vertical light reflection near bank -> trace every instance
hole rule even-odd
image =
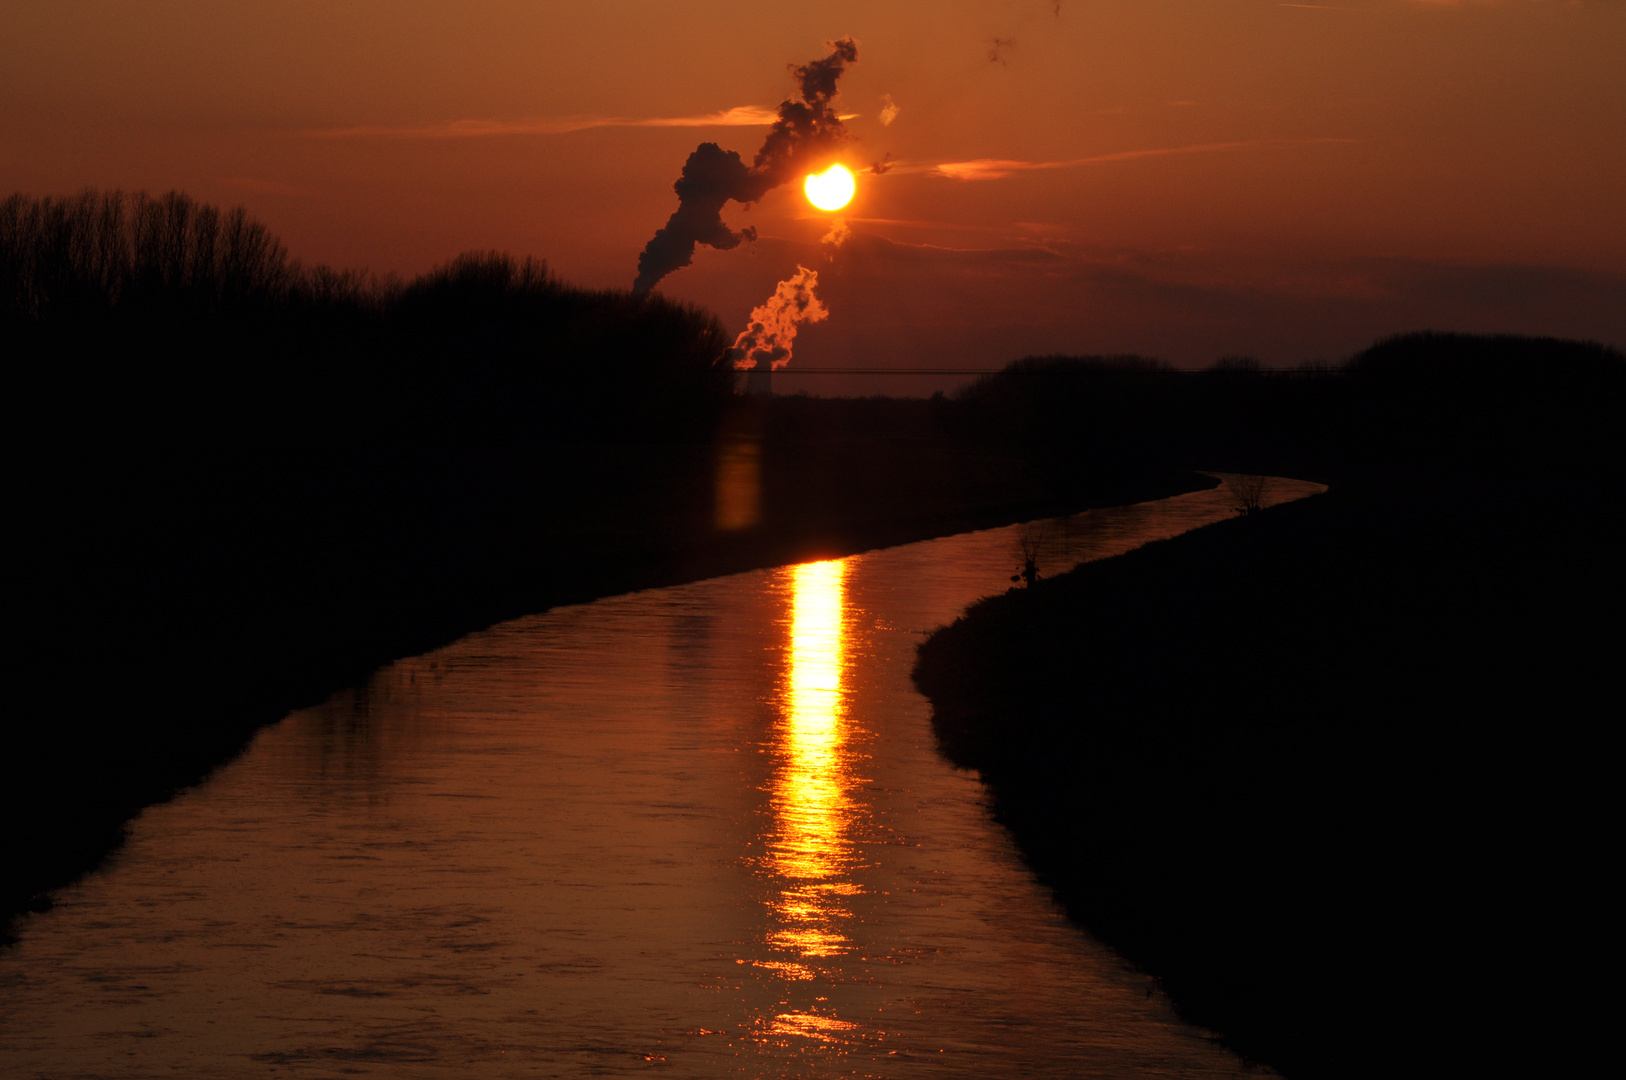
[[[761,521],[761,474],[760,445],[756,439],[744,436],[734,436],[724,440],[717,453],[715,484],[715,526],[722,531],[731,531],[754,527]]]
[[[847,767],[844,757],[844,680],[847,663],[844,592],[846,565],[840,560],[801,565],[791,569],[791,612],[789,663],[781,700],[781,722],[777,749],[780,759],[773,786],[774,833],[769,842],[767,866],[776,879],[777,893],[772,905],[777,919],[769,941],[790,956],[776,964],[792,978],[813,977],[806,962],[840,954],[848,944],[842,926],[848,915],[843,899],[856,890],[848,880],[850,806],[847,794]]]

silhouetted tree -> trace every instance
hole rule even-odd
[[[183,195],[88,191],[64,199],[14,195],[0,202],[0,335],[16,352],[40,399],[75,403],[74,416],[104,429],[141,418],[149,430],[185,434],[210,425],[212,437],[326,439],[559,443],[591,438],[652,439],[703,434],[732,395],[733,373],[723,357],[729,341],[711,314],[658,297],[574,288],[551,275],[545,262],[492,251],[466,253],[413,280],[300,264],[269,231],[240,208],[221,210]]]
[[[1015,546],[1020,570],[1009,579],[1014,583],[1020,581],[1031,588],[1040,578],[1039,560],[1046,546],[1043,530],[1038,526],[1025,526],[1018,531]]]
[[[1236,504],[1233,511],[1243,514],[1255,513],[1264,508],[1266,496],[1270,482],[1270,477],[1254,474],[1233,474],[1225,474],[1225,484]]]

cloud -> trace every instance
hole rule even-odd
[[[943,163],[935,166],[935,173],[949,178],[969,181],[998,179],[1008,177],[1018,171],[1044,170],[1071,167],[1076,162],[1034,162],[1022,160],[984,158],[967,161]]]
[[[899,109],[893,100],[890,94],[885,94],[882,99],[883,105],[878,115],[878,119],[883,127],[888,126],[893,122],[898,114]]]
[[[756,202],[776,187],[825,163],[830,153],[850,139],[843,120],[833,107],[841,74],[857,60],[857,43],[850,37],[827,43],[828,55],[792,69],[801,100],[788,99],[780,103],[770,129],[749,167],[737,152],[723,150],[717,143],[704,142],[689,156],[674,187],[680,203],[665,225],[659,228],[640,254],[633,292],[645,294],[669,273],[690,264],[697,244],[726,250],[757,237],[753,227],[732,231],[721,218],[721,211],[730,200],[745,204]]]
[[[924,172],[964,181],[984,181],[1006,178],[1018,172],[1062,169],[1154,157],[1229,151],[1274,146],[1347,143],[1355,140],[1340,138],[1317,138],[1313,139],[1290,139],[1256,140],[1201,144],[1179,147],[1124,151],[1060,161],[1035,161],[987,158],[945,163],[924,167],[901,166],[899,172]]]
[[[466,119],[428,125],[404,126],[362,126],[314,130],[304,133],[317,138],[364,138],[453,139],[527,135],[555,135],[606,127],[650,127],[657,128],[771,126],[779,120],[778,110],[752,106],[738,106],[701,115],[670,117],[636,118],[585,115],[517,120]]]
[[[1135,250],[1053,239],[1041,245],[989,239],[986,248],[939,239],[933,244],[908,244],[880,236],[868,226],[849,240],[819,282],[820,296],[838,315],[796,350],[799,366],[997,366],[1026,353],[1142,353],[1188,367],[1206,366],[1222,355],[1254,355],[1267,365],[1289,367],[1304,361],[1342,359],[1385,335],[1422,329],[1554,335],[1626,346],[1626,273],[1515,264],[1451,264],[1412,259],[1354,259],[1309,255],[1267,260],[1223,251]],[[808,263],[814,246],[805,240],[784,253]],[[878,382],[855,379],[842,393],[872,393]],[[899,392],[930,392],[929,384],[908,384]]]
[[[1008,246],[988,248],[960,247],[936,244],[906,242],[869,234],[854,234],[845,246],[849,257],[857,264],[880,261],[884,262],[934,265],[989,266],[1001,268],[1028,267],[1059,267],[1071,265],[1075,260],[1064,254],[1040,245]]]
[[[854,234],[826,266],[817,232],[759,239],[767,264],[820,266],[818,294],[833,316],[796,343],[796,367],[996,367],[1025,353],[1141,353],[1188,367],[1206,366],[1222,355],[1254,355],[1270,367],[1344,358],[1385,335],[1420,329],[1540,334],[1626,345],[1626,271],[1503,263],[1449,263],[1407,258],[1351,258],[1308,251],[1274,257],[1226,250],[1109,246],[1093,243],[1087,230],[1035,239],[989,227],[986,235],[937,233],[932,223],[851,218]],[[741,316],[774,287],[751,274],[741,277],[753,284],[737,301]],[[833,392],[867,394],[894,384],[857,377]],[[931,392],[933,383],[897,383],[900,393]],[[911,226],[932,227],[934,234],[915,234]]]

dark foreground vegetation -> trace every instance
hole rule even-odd
[[[185,198],[89,194],[60,201],[15,197],[0,203],[0,336],[7,362],[13,688],[0,759],[0,924],[99,862],[118,842],[128,818],[232,757],[258,726],[364,679],[377,664],[428,649],[503,619],[616,592],[1180,491],[1206,482],[1173,467],[1056,467],[1049,448],[1026,445],[1008,419],[953,401],[738,399],[722,329],[705,313],[656,298],[570,288],[537,264],[492,253],[466,255],[411,282],[299,266],[260,224]],[[756,470],[761,498],[719,493],[719,480]]]
[[[982,771],[1000,816],[1075,919],[1159,978],[1184,1014],[1290,1078],[1567,1072],[1601,1031],[1609,996],[1579,989],[1614,969],[1611,854],[1619,850],[1613,754],[1626,582],[1626,358],[1607,349],[1543,340],[1421,335],[1381,343],[1339,370],[1282,376],[1233,363],[1181,382],[1151,370],[1050,360],[996,377],[974,392],[1024,416],[1035,440],[1100,440],[1102,452],[1325,481],[1327,494],[1228,522],[984,601],[922,645],[915,680],[932,701],[940,742],[955,762]],[[1101,412],[1075,428],[1059,419]]]

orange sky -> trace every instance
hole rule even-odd
[[[827,38],[855,36],[860,59],[840,83],[857,166],[890,153],[900,166],[883,177],[864,176],[849,216],[854,238],[833,256],[816,243],[830,224],[787,185],[749,211],[730,203],[725,221],[758,228],[760,240],[732,251],[706,249],[659,288],[715,310],[733,330],[800,264],[817,268],[830,319],[802,331],[796,365],[997,365],[1028,351],[1139,351],[1190,366],[1245,352],[1277,365],[1340,357],[1383,334],[1426,327],[1552,333],[1626,343],[1626,4],[1617,0],[1361,0],[1294,4],[1248,0],[872,0],[791,6],[744,2],[297,2],[0,2],[0,188],[49,195],[91,186],[184,190],[213,201],[246,205],[306,260],[413,273],[471,247],[545,257],[565,277],[591,286],[630,286],[641,247],[677,205],[671,186],[689,151],[705,139],[752,156],[764,126],[638,126],[627,121],[753,118],[792,92],[786,65],[822,56]],[[880,124],[886,94],[897,107],[892,124]]]

